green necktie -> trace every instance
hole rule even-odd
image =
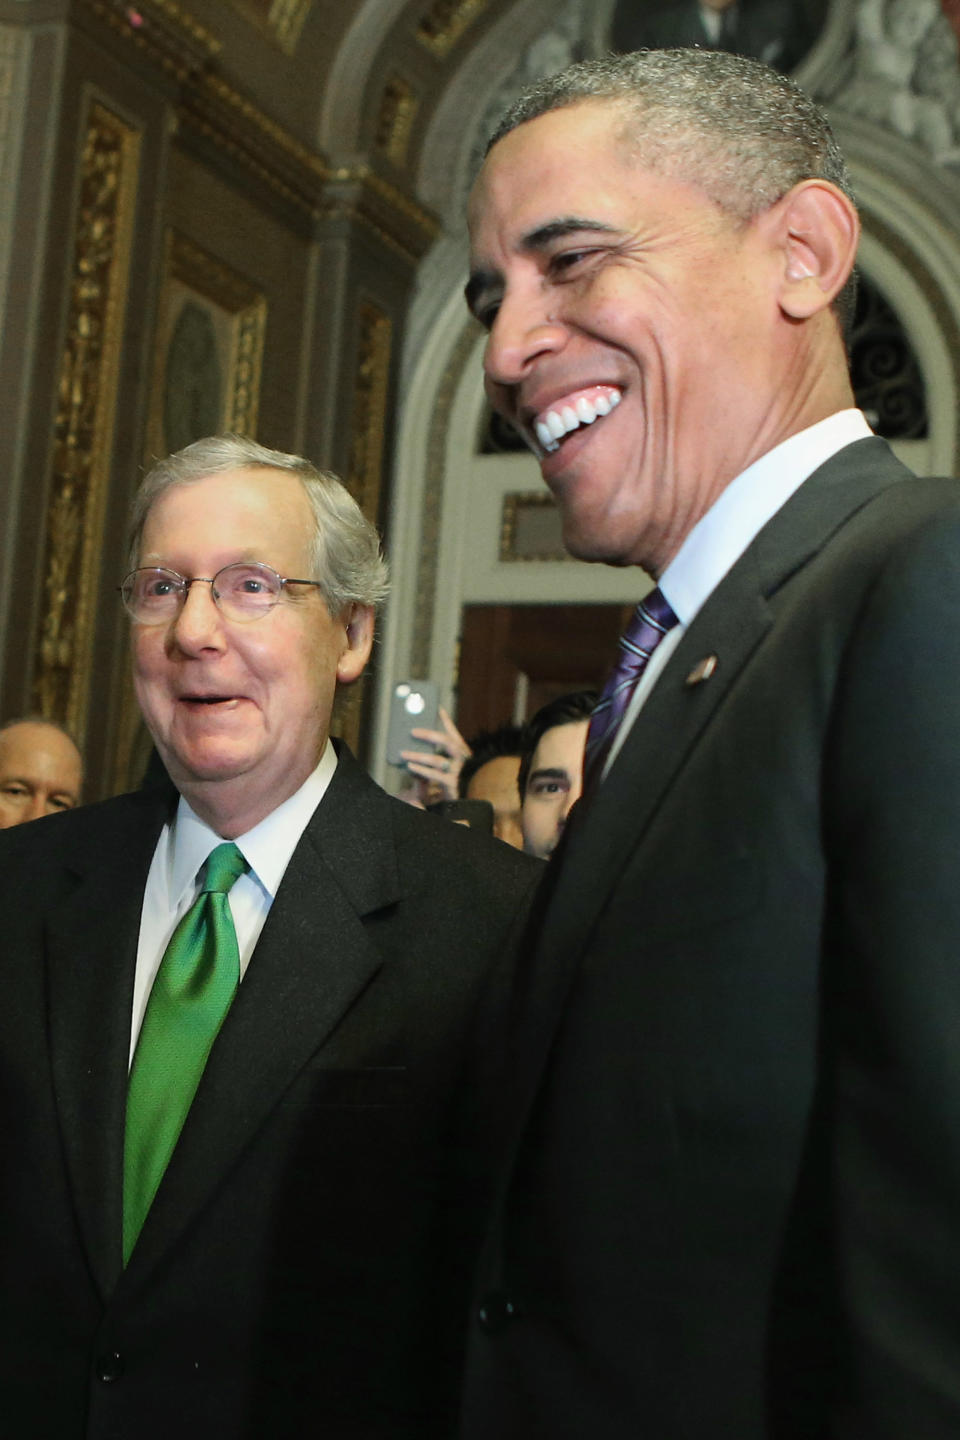
[[[249,866],[235,844],[227,842],[215,848],[206,861],[200,895],[179,922],[164,953],[147,1004],[129,1080],[125,1134],[123,1228],[124,1265],[128,1261],[183,1126],[210,1051],[239,985],[239,951],[227,893]]]

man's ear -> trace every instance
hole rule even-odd
[[[783,264],[779,301],[782,312],[792,319],[806,319],[829,307],[845,283],[854,265],[860,231],[859,220],[854,204],[835,186],[826,180],[807,180],[793,187],[774,207]]]
[[[343,684],[351,683],[359,678],[369,658],[373,642],[375,613],[372,606],[354,602],[346,608],[343,618],[347,643],[339,658],[337,668],[337,681]]]

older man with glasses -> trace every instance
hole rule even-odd
[[[0,1197],[0,1377],[5,1431],[20,1436],[218,1436],[430,1437],[448,1434],[458,1375],[460,1328],[481,1199],[474,1134],[461,1117],[476,1080],[466,1060],[476,998],[489,963],[503,951],[538,869],[513,851],[390,800],[328,736],[336,688],[359,679],[371,650],[375,609],[387,586],[377,536],[341,483],[303,461],[230,436],[200,441],[154,466],[133,505],[129,572],[119,588],[132,622],[134,684],[141,709],[172,783],[0,836],[0,883],[7,917],[0,1041],[0,1121],[5,1141]]]

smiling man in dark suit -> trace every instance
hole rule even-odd
[[[0,1431],[19,1438],[105,1437],[416,1437],[449,1435],[478,1194],[472,1137],[461,1125],[473,1010],[491,960],[502,952],[538,868],[515,852],[389,799],[327,735],[335,691],[363,671],[386,578],[376,535],[340,482],[300,460],[230,436],[200,441],[154,467],[137,497],[124,601],[131,615],[136,695],[176,791],[152,789],[3,834],[0,852],[4,994],[0,1015],[0,1294]]]
[[[470,306],[487,329],[486,384],[492,404],[527,436],[558,505],[569,550],[584,558],[646,569],[659,581],[627,635],[618,669],[590,724],[585,792],[554,859],[517,982],[506,1156],[472,1329],[463,1433],[471,1440],[711,1440],[946,1439],[960,1433],[960,892],[960,486],[907,473],[854,407],[842,334],[859,227],[842,160],[823,115],[792,83],[755,62],[720,53],[672,50],[579,64],[522,95],[496,133],[472,195]]]

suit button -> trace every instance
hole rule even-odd
[[[501,1334],[509,1323],[517,1317],[518,1309],[512,1298],[503,1292],[493,1291],[482,1297],[477,1310],[477,1319],[482,1330],[489,1335]]]
[[[125,1370],[124,1360],[118,1352],[110,1352],[99,1356],[95,1364],[98,1377],[103,1383],[111,1383],[121,1378]]]

